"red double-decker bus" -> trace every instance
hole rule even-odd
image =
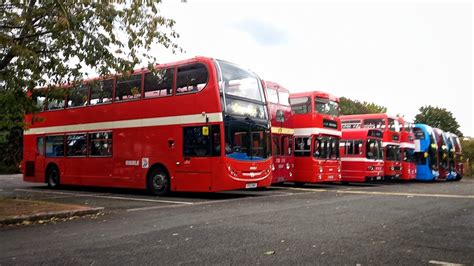
[[[272,147],[272,154],[274,165],[273,178],[272,183],[280,183],[288,181],[292,181],[294,165],[292,151],[294,130],[292,124],[291,108],[289,102],[289,91],[278,84],[270,81],[264,81],[264,87],[266,88],[266,92],[268,107],[271,119]]]
[[[91,80],[79,85],[66,88],[49,90],[41,89],[32,91],[33,99],[43,111],[38,113],[26,115],[25,119],[29,126],[24,132],[24,181],[45,182],[52,187],[62,184],[115,187],[145,188],[154,194],[164,194],[169,191],[211,192],[245,188],[264,187],[271,184],[272,168],[270,129],[264,94],[260,79],[253,73],[232,63],[204,57],[197,57],[192,59],[157,66],[151,71],[143,69],[127,75]]]
[[[380,180],[384,179],[384,172],[383,149],[382,145],[383,133],[380,129],[373,129],[361,128],[363,129],[343,130],[340,145],[342,183],[353,182],[366,182]]]
[[[290,94],[290,103],[293,116],[292,118],[294,131],[294,157],[295,171],[293,179],[295,183],[311,183],[340,181],[341,177],[341,173],[339,151],[339,142],[341,134],[341,129],[339,117],[339,99],[327,93],[316,91],[310,92]]]
[[[399,117],[400,131],[400,136],[401,138],[400,143],[402,158],[402,174],[400,179],[405,180],[414,180],[416,177],[416,164],[414,155],[415,145],[415,139],[413,131],[414,125],[413,123],[406,121],[403,117]]]
[[[382,144],[384,149],[384,171],[385,179],[396,179],[400,178],[402,171],[400,148],[400,136],[398,119],[395,117],[391,117],[386,114],[382,114],[371,114],[351,115],[341,116],[341,123],[344,130],[356,129],[360,128],[379,129],[383,130],[383,140]]]

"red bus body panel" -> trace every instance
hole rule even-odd
[[[56,164],[60,171],[60,184],[113,187],[146,188],[146,177],[151,166],[159,164],[166,168],[171,180],[171,191],[211,192],[245,188],[247,183],[257,183],[257,187],[270,186],[272,177],[271,173],[272,157],[262,161],[255,162],[241,161],[228,158],[224,155],[213,157],[183,157],[183,126],[203,126],[220,125],[220,143],[224,143],[224,129],[222,121],[222,112],[216,71],[213,58],[197,57],[196,58],[158,66],[159,69],[175,68],[192,63],[200,63],[205,65],[209,74],[207,84],[200,92],[176,95],[176,85],[173,85],[173,95],[153,98],[147,98],[80,107],[60,109],[25,115],[25,120],[29,130],[25,130],[24,141],[24,164],[34,164],[34,174],[24,174],[24,181],[45,183],[45,169],[51,163]],[[113,131],[113,139],[112,156],[100,158],[80,157],[48,157],[40,156],[36,147],[37,138],[45,135],[42,129],[54,132],[48,135],[94,132]],[[142,164],[145,157],[148,162],[145,168]],[[237,176],[230,174],[229,169],[233,171]],[[67,128],[66,132],[61,130]]]

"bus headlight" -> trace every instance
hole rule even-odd
[[[394,171],[392,170],[396,169],[392,166],[391,168],[390,166],[390,170]]]
[[[290,164],[288,163],[286,163],[286,169],[289,170],[290,168]]]
[[[372,166],[368,166],[368,170],[371,171],[375,170],[374,169],[374,167]]]
[[[320,168],[319,171],[321,174],[323,172],[323,168]]]
[[[275,168],[274,164],[271,164],[271,170],[274,171],[275,169]]]

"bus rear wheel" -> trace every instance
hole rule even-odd
[[[52,166],[48,168],[46,172],[46,176],[48,187],[53,188],[58,188],[60,184],[60,177],[59,170],[56,166]]]
[[[148,176],[148,191],[153,195],[162,196],[168,194],[170,190],[170,180],[169,176],[166,171],[160,168],[156,168],[151,170]]]

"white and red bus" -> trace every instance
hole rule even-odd
[[[453,155],[453,160],[454,168],[456,173],[455,180],[457,181],[461,180],[464,174],[464,165],[462,161],[462,147],[458,136],[452,133],[448,133],[449,138],[451,142],[451,146],[453,150],[451,152]]]
[[[412,122],[406,121],[403,117],[399,117],[400,131],[400,136],[401,140],[400,143],[402,158],[402,173],[400,179],[405,180],[414,180],[416,177],[416,164],[414,155],[415,147],[415,139],[413,131],[414,125]]]
[[[272,154],[274,165],[273,178],[272,183],[280,183],[288,181],[292,181],[294,165],[292,151],[294,130],[292,124],[291,108],[289,102],[289,91],[275,82],[265,81],[263,86],[266,88],[266,92],[268,107],[271,119],[272,147]]]
[[[343,183],[350,182],[367,182],[381,180],[384,178],[384,167],[382,142],[383,136],[383,132],[378,129],[373,129],[361,128],[363,129],[346,130],[342,129],[342,135],[340,143],[341,166],[342,180]]]
[[[80,85],[59,89],[32,91],[32,97],[42,111],[38,113],[25,115],[25,119],[29,126],[24,132],[24,180],[31,182],[45,182],[53,188],[61,184],[96,186],[138,188],[148,189],[152,194],[164,194],[169,191],[213,192],[217,191],[270,186],[272,177],[272,165],[269,122],[262,83],[256,74],[234,64],[205,57],[198,57],[191,59],[157,66],[153,71],[143,69],[126,76],[117,76],[87,81]]]
[[[290,94],[290,103],[293,117],[292,117],[294,132],[294,160],[295,168],[293,181],[300,184],[309,183],[329,182],[340,181],[341,177],[340,169],[339,142],[341,135],[341,129],[339,117],[339,99],[336,97],[327,93],[317,91],[309,92]]]
[[[389,116],[386,114],[378,113],[380,114],[362,114],[341,116],[341,123],[344,130],[364,128],[374,129],[381,129],[383,132],[383,140],[382,144],[384,149],[384,171],[385,179],[399,179],[402,173],[400,146],[400,138],[398,118]]]

